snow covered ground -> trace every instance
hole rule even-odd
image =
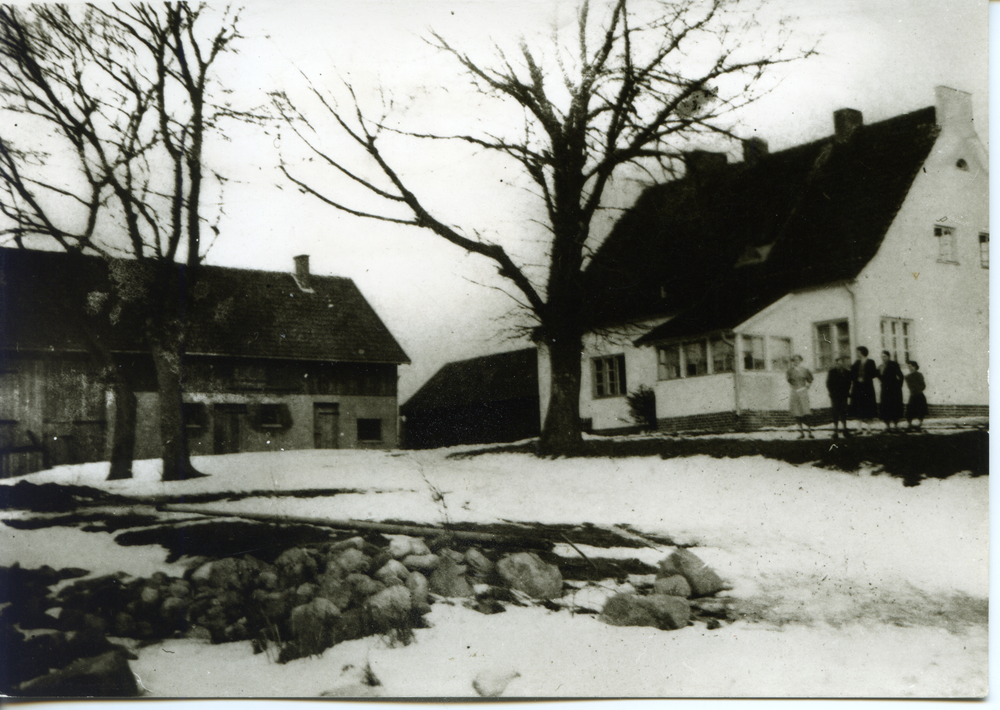
[[[866,471],[848,473],[760,458],[716,459],[711,457],[542,460],[515,452],[453,458],[454,449],[410,452],[310,451],[204,457],[195,464],[211,476],[181,483],[160,483],[156,462],[141,462],[132,481],[105,482],[107,464],[62,467],[16,480],[80,484],[146,499],[227,492],[241,495],[210,503],[212,509],[344,519],[413,521],[424,524],[510,522],[620,526],[690,546],[728,581],[741,620],[710,631],[703,623],[674,632],[605,626],[590,615],[536,608],[514,608],[489,617],[457,605],[437,602],[412,646],[393,648],[373,637],[329,648],[322,656],[279,665],[242,643],[215,646],[192,640],[175,640],[142,648],[132,668],[152,697],[312,697],[355,684],[366,666],[377,676],[383,697],[475,697],[471,682],[479,673],[519,672],[506,688],[504,697],[981,697],[987,692],[989,479],[961,474],[907,488],[899,479]],[[159,569],[176,576],[193,560],[166,562],[167,550],[158,546],[121,547],[112,534],[62,526],[23,531],[0,525],[0,565],[86,567],[95,575],[119,571],[144,577]],[[674,548],[656,545],[643,549],[620,548],[609,553],[656,563]],[[576,591],[578,605],[593,607],[614,591],[611,582]],[[320,489],[351,490],[337,495],[290,497],[288,492]],[[177,514],[178,524],[198,524]]]

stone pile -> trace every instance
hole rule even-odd
[[[384,635],[390,643],[408,643],[435,601],[447,598],[483,613],[504,612],[507,604],[540,604],[559,609],[552,601],[563,595],[564,582],[558,567],[531,551],[498,552],[471,547],[462,549],[450,538],[427,543],[415,537],[397,536],[376,545],[360,537],[288,548],[269,563],[250,555],[206,561],[179,578],[158,573],[149,578],[130,578],[120,574],[76,581],[52,596],[47,585],[84,574],[84,570],[40,570],[0,569],[9,605],[0,612],[0,635],[7,658],[0,681],[0,693],[16,696],[138,695],[129,664],[136,643],[151,643],[170,638],[193,638],[215,643],[250,640],[256,652],[266,652],[278,662],[319,654],[337,643],[372,635]],[[661,562],[657,573],[607,600],[598,618],[611,625],[679,629],[700,618],[718,627],[718,619],[727,617],[724,600],[711,597],[725,587],[720,577],[689,550],[680,549]],[[475,692],[491,697],[501,683],[484,678]]]
[[[39,644],[13,627],[56,630],[45,635],[59,650],[37,648],[48,664],[38,668],[26,668],[5,680],[3,690],[15,695],[34,693],[47,695],[78,694],[81,688],[100,688],[102,673],[107,685],[98,695],[134,695],[135,683],[122,682],[130,653],[106,639],[118,637],[149,643],[169,638],[193,638],[218,643],[250,640],[257,652],[273,653],[279,663],[320,653],[339,642],[376,634],[385,635],[391,642],[408,643],[434,598],[463,598],[465,604],[485,612],[504,610],[497,600],[551,599],[563,593],[560,570],[529,551],[498,555],[472,547],[460,551],[446,541],[429,546],[419,538],[398,536],[379,546],[360,537],[286,549],[270,563],[249,555],[207,561],[179,578],[156,572],[151,578],[130,579],[121,574],[79,581],[52,597],[38,596],[29,618],[3,613],[0,622],[11,654]],[[77,638],[98,639],[74,654],[70,641]],[[40,679],[51,668],[61,669]],[[62,685],[74,692],[60,693]]]
[[[666,630],[675,630],[688,626],[694,616],[706,618],[709,628],[718,628],[720,618],[728,618],[724,603],[708,599],[727,587],[718,574],[693,553],[686,549],[678,549],[661,562],[651,585],[646,586],[645,593],[636,592],[618,593],[606,601],[599,618],[607,624],[619,626],[648,626]]]

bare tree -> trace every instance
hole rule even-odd
[[[185,344],[185,306],[203,256],[203,194],[206,176],[221,186],[223,178],[204,168],[202,155],[206,139],[226,116],[254,121],[254,114],[237,112],[214,98],[226,92],[211,70],[218,57],[238,39],[237,18],[228,11],[216,14],[204,5],[170,4],[99,7],[41,6],[0,8],[0,88],[4,111],[20,117],[20,128],[0,129],[0,180],[5,191],[0,208],[7,221],[1,232],[18,245],[57,246],[72,255],[97,255],[107,262],[113,289],[102,313],[90,308],[88,327],[106,327],[106,313],[125,302],[142,310],[158,387],[164,481],[199,475],[191,465],[184,437],[182,391]],[[130,476],[136,398],[120,374],[112,382],[121,409],[115,432],[124,429],[124,440],[115,442],[111,477]],[[113,355],[97,346],[92,351],[105,371],[118,372]],[[135,260],[124,269],[121,255]],[[87,312],[85,299],[76,312]],[[217,220],[209,225],[218,234]]]
[[[369,119],[348,84],[353,105],[346,111],[313,87],[313,91],[344,137],[364,152],[368,166],[353,165],[322,146],[314,115],[308,117],[283,93],[274,101],[293,130],[328,169],[358,185],[385,203],[385,212],[347,204],[283,164],[282,171],[300,190],[347,214],[427,229],[459,247],[494,261],[500,274],[519,290],[518,298],[535,320],[534,338],[547,347],[551,366],[551,396],[541,438],[542,452],[559,453],[575,447],[581,440],[579,409],[582,339],[589,327],[581,277],[593,245],[592,227],[610,181],[629,165],[647,170],[657,166],[669,172],[678,156],[677,140],[699,133],[730,134],[719,118],[755,99],[757,82],[768,68],[812,53],[788,51],[788,35],[780,31],[763,55],[750,55],[740,46],[755,25],[752,15],[728,0],[681,0],[633,11],[628,0],[615,0],[601,21],[593,22],[591,5],[584,1],[579,10],[573,40],[554,42],[555,58],[549,67],[542,54],[522,40],[515,60],[497,46],[492,66],[477,61],[434,32],[430,43],[454,59],[481,95],[518,108],[524,116],[516,131],[457,134],[405,133],[387,126],[387,118]],[[456,140],[512,160],[532,182],[535,196],[543,205],[549,239],[544,287],[534,282],[524,264],[518,265],[504,246],[481,238],[480,231],[449,225],[441,215],[434,214],[379,141],[389,133],[427,141]],[[471,123],[490,116],[470,115]]]

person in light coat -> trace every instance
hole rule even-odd
[[[790,397],[790,413],[797,421],[800,439],[805,438],[807,432],[809,439],[814,438],[812,430],[806,419],[811,413],[809,394],[809,388],[813,380],[812,372],[802,365],[803,359],[801,355],[792,355],[791,364],[786,375],[787,380],[791,388]]]

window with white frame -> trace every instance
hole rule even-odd
[[[792,350],[792,339],[784,337],[771,337],[768,344],[770,355],[771,369],[775,371],[786,371],[790,366]]]
[[[765,341],[763,336],[747,335],[742,335],[742,344],[743,369],[747,371],[761,371],[766,369],[765,348]]]
[[[900,363],[904,363],[914,359],[913,344],[913,321],[897,318],[882,318],[880,326],[882,346],[882,350],[889,351],[892,359]]]
[[[657,349],[658,353],[658,379],[663,380],[679,379],[682,375],[681,370],[681,360],[679,347],[676,345],[662,346]]]
[[[726,338],[722,336],[716,336],[710,339],[709,344],[712,362],[712,372],[716,374],[720,373],[733,372],[735,369],[735,343],[732,337]]]
[[[979,240],[980,260],[982,268],[989,268],[989,234],[985,232],[981,232],[979,235]]]
[[[707,344],[705,340],[699,340],[685,343],[682,345],[684,357],[685,376],[690,377],[704,375],[708,374],[707,363]]]
[[[850,338],[848,320],[841,320],[819,323],[815,323],[816,357],[816,368],[820,370],[828,370],[832,368],[837,358],[843,356],[850,357]]]
[[[625,359],[623,355],[608,356],[593,358],[594,384],[594,391],[595,397],[604,397],[621,396],[626,393]]]
[[[954,228],[942,225],[936,225],[934,228],[934,235],[938,240],[938,261],[945,263],[957,263],[957,255],[955,233]]]

